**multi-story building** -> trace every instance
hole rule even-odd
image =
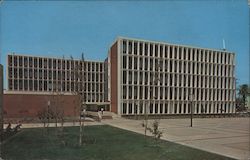
[[[14,54],[10,54],[7,61],[8,67],[7,75],[8,79],[8,89],[10,93],[14,93],[49,94],[53,92],[60,92],[66,94],[72,94],[77,91],[81,92],[86,102],[104,102],[104,62],[90,61],[86,61],[66,59],[53,58],[41,57],[27,56]]]
[[[235,54],[224,50],[219,50],[209,49],[180,45],[151,41],[127,38],[121,38],[116,39],[109,51],[109,60],[110,65],[109,74],[110,78],[109,99],[111,103],[111,110],[121,115],[131,115],[148,113],[154,115],[167,114],[165,115],[176,114],[190,114],[191,107],[192,105],[194,114],[210,114],[231,113],[235,113]]]
[[[7,60],[8,100],[3,103],[11,109],[8,111],[16,114],[29,112],[34,115],[40,108],[47,105],[48,95],[53,95],[54,92],[59,92],[63,94],[64,104],[68,111],[71,116],[74,100],[74,93],[78,91],[83,95],[84,103],[91,105],[104,105],[106,110],[109,110],[123,116],[146,114],[155,115],[169,115],[190,114],[192,108],[194,114],[226,114],[235,113],[235,54],[225,50],[218,50],[172,44],[161,42],[143,40],[119,37],[112,45],[109,50],[108,58],[104,61],[100,62],[76,60],[71,59],[39,57],[11,54],[8,55]],[[13,95],[15,100],[19,102],[12,101]],[[41,95],[47,95],[46,99]],[[32,111],[28,110],[33,107]]]

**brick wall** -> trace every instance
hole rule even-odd
[[[118,94],[117,89],[117,41],[111,48],[110,58],[111,60],[110,59],[111,67],[111,111],[115,113],[117,113],[117,104],[118,106],[117,97],[118,99],[117,94]]]
[[[36,117],[38,112],[45,108],[47,109],[49,100],[52,106],[55,98],[55,96],[49,95],[41,95],[21,94],[4,94],[3,99],[3,107],[4,117],[7,118],[19,118],[32,117]],[[60,103],[65,115],[68,116],[73,116],[74,114],[74,107],[76,96],[72,95],[63,95],[56,99],[59,101],[60,98],[60,102]]]

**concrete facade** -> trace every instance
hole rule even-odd
[[[138,115],[146,113],[153,115],[157,115],[186,114],[190,114],[191,104],[192,103],[194,114],[222,114],[235,113],[235,54],[224,50],[217,50],[186,46],[172,44],[160,42],[142,40],[120,37],[112,46],[109,55],[111,66],[111,109],[121,115]]]
[[[75,60],[54,58],[40,57],[29,56],[13,54],[9,54],[7,60],[8,65],[7,69],[8,89],[9,93],[31,93],[35,94],[40,93],[50,94],[55,91],[67,94],[72,94],[79,90],[83,95],[86,102],[91,103],[100,102],[104,102],[104,62]]]
[[[235,54],[224,50],[217,50],[159,42],[119,37],[111,46],[108,52],[108,58],[102,62],[42,57],[37,57],[24,55],[10,54],[7,58],[7,73],[8,89],[6,94],[10,94],[13,99],[21,94],[29,96],[38,95],[48,96],[56,92],[66,96],[74,95],[76,91],[80,91],[86,104],[110,105],[108,108],[113,112],[123,116],[136,115],[142,115],[146,113],[152,115],[181,115],[190,114],[192,108],[195,114],[230,114],[235,113]],[[6,98],[7,100],[4,107],[7,111],[10,108],[21,110],[19,102],[12,103],[10,98]],[[23,106],[24,110],[28,109]],[[16,111],[13,115],[17,115]]]

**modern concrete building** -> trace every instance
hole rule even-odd
[[[229,114],[235,112],[235,54],[224,50],[218,50],[195,47],[143,40],[119,37],[110,47],[107,59],[99,62],[54,58],[9,54],[7,58],[7,72],[8,90],[6,96],[7,100],[4,105],[11,109],[4,111],[16,114],[29,112],[33,116],[42,106],[46,106],[49,97],[54,92],[58,92],[62,93],[67,104],[74,103],[73,95],[77,91],[81,92],[86,103],[90,105],[106,105],[106,109],[123,116],[146,114],[155,115],[180,115],[191,114],[191,105],[195,114]],[[44,97],[40,104],[36,106],[36,101]],[[70,105],[67,105],[68,115],[71,115]],[[33,96],[31,103],[26,102]],[[15,102],[10,100],[16,98]]]
[[[81,93],[85,103],[89,106],[101,106],[109,110],[109,105],[104,100],[104,62],[99,61],[73,60],[71,59],[40,57],[16,54],[7,55],[7,69],[6,69],[8,85],[8,89],[5,94],[6,103],[5,104],[5,114],[13,116],[20,115],[35,115],[43,105],[45,108],[55,94],[60,94],[64,101],[64,108],[68,111],[64,114],[71,115],[73,112],[74,104],[76,100],[74,97],[78,91]],[[71,106],[72,110],[68,107]]]
[[[8,89],[9,93],[23,93],[40,94],[38,93],[47,94],[51,94],[51,92],[59,92],[67,94],[71,94],[79,90],[84,96],[84,98],[88,103],[95,102],[104,102],[104,62],[75,60],[41,57],[27,56],[14,54],[10,54],[7,61],[8,67],[7,73],[8,81]]]
[[[179,45],[160,42],[126,38],[119,37],[113,44],[109,52],[109,75],[110,79],[109,90],[109,99],[111,103],[111,110],[121,115],[131,115],[147,113],[151,115],[162,115],[185,114],[190,114],[191,104],[192,103],[194,114],[208,114],[235,113],[235,54],[224,50],[218,50]]]

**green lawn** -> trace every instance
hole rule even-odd
[[[88,126],[84,128],[86,139],[85,144],[81,147],[78,146],[78,139],[79,127],[68,127],[64,129],[64,136],[65,144],[62,143],[62,138],[59,134],[55,132],[55,128],[50,128],[49,133],[47,133],[46,129],[41,128],[31,129],[24,129],[19,133],[5,142],[3,145],[2,153],[4,160],[34,160],[38,159],[45,160],[102,160],[163,160],[178,159],[203,160],[207,159],[216,160],[229,159],[229,158],[191,148],[165,141],[159,141],[156,143],[152,138],[148,137],[146,138],[142,135],[105,125],[106,126]]]

